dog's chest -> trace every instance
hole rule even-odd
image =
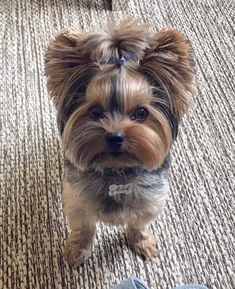
[[[125,177],[123,176],[117,177],[90,175],[89,174],[82,178],[79,185],[81,192],[88,202],[93,203],[102,213],[107,214],[125,210],[133,211],[134,210],[138,210],[142,207],[146,207],[161,206],[162,202],[165,201],[166,195],[168,191],[168,183],[165,174],[149,173],[141,175]]]
[[[148,208],[148,211],[154,210],[158,210],[158,208],[163,206],[169,189],[168,188],[167,174],[169,167],[169,158],[166,158],[165,161],[159,169],[150,172],[145,170],[138,169],[135,171],[126,171],[123,173],[118,174],[111,171],[106,172],[103,174],[98,173],[93,170],[88,170],[84,172],[80,172],[72,165],[68,163],[66,166],[66,180],[76,188],[78,192],[94,211],[98,211],[105,215],[126,211],[131,212],[135,212],[144,208]]]

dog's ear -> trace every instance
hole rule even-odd
[[[191,47],[189,42],[181,32],[175,29],[165,29],[154,35],[153,39],[150,45],[150,48],[146,50],[145,56],[141,63],[141,71],[147,76],[154,86],[157,86],[156,95],[158,90],[166,96],[169,103],[177,116],[180,117],[186,112],[191,100],[191,95],[194,91],[194,73]]]
[[[70,29],[66,29],[57,35],[54,40],[52,40],[50,44],[46,53],[45,68],[45,73],[47,77],[48,81],[48,89],[49,93],[54,99],[57,104],[58,100],[64,89],[64,85],[72,71],[76,61],[77,56],[76,53],[76,46],[78,46],[81,34]]]
[[[67,29],[62,32],[58,34],[55,38],[50,44],[46,53],[45,68],[45,73],[47,77],[48,83],[48,89],[49,93],[54,100],[57,107],[62,101],[67,88],[73,80],[73,75],[75,71],[79,73],[80,67],[87,61],[80,52],[79,49],[83,40],[82,34],[78,32],[74,31],[70,29]]]
[[[52,43],[53,44],[57,45],[63,48],[72,47],[76,47],[81,39],[81,36],[82,34],[76,31],[69,28],[68,28],[64,30],[57,35]]]

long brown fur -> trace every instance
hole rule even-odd
[[[47,52],[45,64],[49,95],[53,98],[58,114],[58,120],[61,131],[66,159],[75,166],[79,174],[88,169],[101,171],[107,168],[114,169],[122,169],[128,167],[138,167],[151,171],[160,167],[169,151],[174,139],[174,133],[182,117],[188,109],[194,89],[194,76],[191,46],[182,33],[175,29],[165,29],[157,33],[149,32],[149,24],[141,24],[137,21],[128,20],[123,22],[117,27],[109,27],[105,30],[82,33],[68,29],[60,33],[50,44]],[[151,207],[151,203],[146,201],[138,204],[135,209],[139,216],[124,208],[122,213],[118,216],[114,211],[104,215],[99,203],[95,205],[82,197],[82,193],[65,179],[64,190],[64,196],[65,208],[72,231],[70,238],[67,243],[67,257],[70,263],[79,265],[89,256],[95,229],[95,223],[99,220],[113,224],[122,224],[129,218],[127,229],[127,234],[131,246],[137,253],[151,258],[156,255],[155,241],[148,231],[149,224],[158,214],[162,205]],[[106,139],[107,134],[119,131],[125,134],[125,142],[122,147],[122,154],[117,157],[109,154]],[[144,121],[135,121],[132,117],[136,109],[143,107],[150,113]],[[103,112],[103,118],[96,120],[91,119],[89,112],[92,107],[99,107]],[[126,62],[120,66],[112,59],[119,59],[123,56],[127,58]],[[120,108],[116,111],[111,109],[113,100]]]

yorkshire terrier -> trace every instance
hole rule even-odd
[[[164,207],[168,191],[167,175],[170,164],[170,149],[177,136],[178,127],[181,119],[189,107],[194,89],[194,73],[191,46],[182,33],[175,29],[164,29],[157,33],[150,32],[148,25],[132,20],[125,20],[117,27],[109,27],[105,30],[82,33],[68,29],[59,34],[50,44],[46,56],[45,66],[49,93],[53,99],[58,113],[58,123],[65,154],[65,176],[63,188],[63,196],[65,211],[72,232],[67,241],[65,252],[69,264],[78,266],[89,258],[98,220],[113,225],[124,225],[127,238],[131,248],[138,254],[146,258],[151,258],[157,255],[156,243],[154,237],[149,231],[150,224],[159,214]]]

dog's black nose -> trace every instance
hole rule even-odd
[[[116,149],[120,149],[124,141],[124,133],[122,132],[115,132],[111,133],[108,133],[106,136],[106,140],[108,144],[111,147],[109,148]]]

